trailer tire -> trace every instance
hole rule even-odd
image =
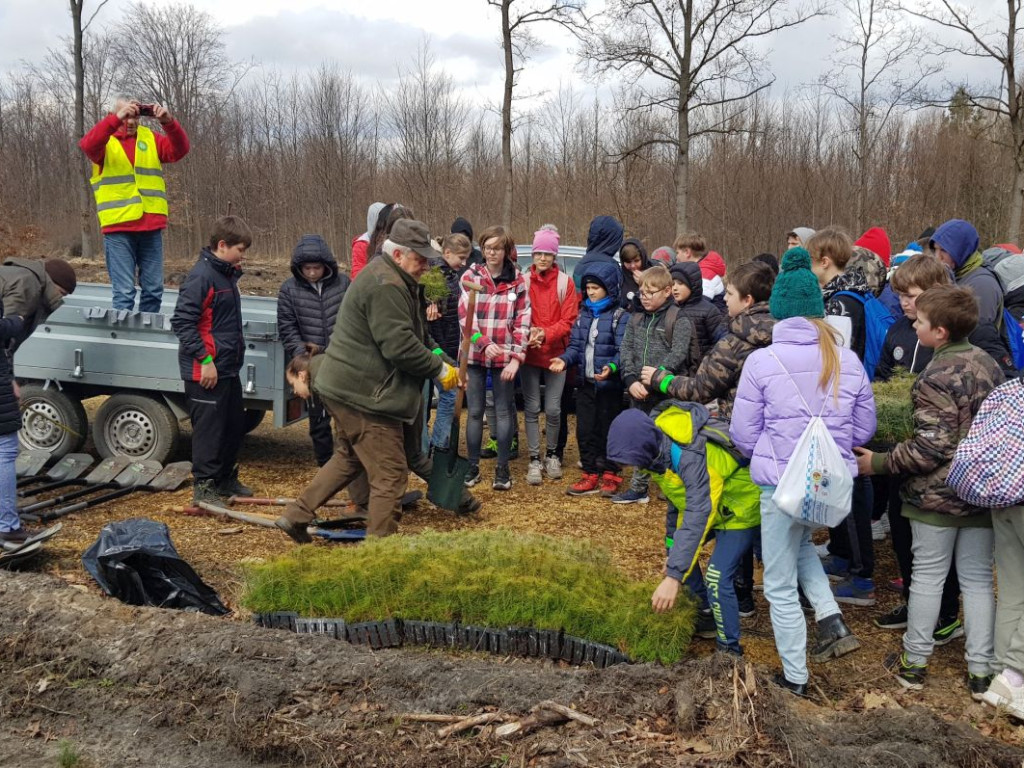
[[[244,426],[245,434],[248,434],[257,428],[262,422],[266,414],[266,411],[259,409],[250,409],[245,409]]]
[[[88,419],[84,408],[78,399],[54,387],[45,389],[39,384],[23,384],[21,388],[22,426],[19,432],[19,443],[24,449],[50,451],[55,459],[76,451],[84,445],[89,431]]]
[[[119,393],[109,397],[96,414],[92,430],[93,443],[101,457],[108,458],[114,455],[126,455],[138,460],[149,459],[165,463],[175,450],[179,436],[179,424],[172,411],[161,401],[145,395]]]

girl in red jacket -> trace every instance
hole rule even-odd
[[[550,479],[561,479],[563,472],[556,452],[559,437],[562,394],[567,373],[553,373],[548,370],[551,359],[564,353],[567,348],[570,332],[578,314],[578,299],[572,279],[555,264],[559,246],[559,234],[555,225],[545,225],[535,233],[532,251],[533,264],[525,275],[531,311],[531,324],[527,346],[525,365],[519,370],[525,406],[525,425],[530,457],[526,480],[531,485],[541,485],[544,472]],[[540,449],[539,415],[541,408],[541,378],[545,383],[544,398],[547,450],[542,464]]]

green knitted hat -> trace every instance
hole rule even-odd
[[[794,317],[823,318],[825,314],[822,291],[817,278],[810,269],[810,256],[807,250],[801,247],[790,248],[783,256],[780,273],[776,279],[770,298],[770,311],[772,316],[778,320]]]

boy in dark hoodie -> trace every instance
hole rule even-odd
[[[984,263],[979,248],[979,236],[973,225],[961,219],[952,219],[939,226],[930,239],[930,246],[936,257],[948,268],[953,271],[956,284],[970,289],[978,300],[979,313],[978,324],[968,339],[971,343],[987,352],[997,363],[1006,375],[1017,375],[1010,351],[1004,338],[1003,315],[1004,300],[1002,288],[995,274]]]
[[[637,238],[626,239],[619,254],[622,271],[622,287],[620,305],[628,312],[632,313],[642,311],[637,280],[637,275],[652,266],[646,251],[643,245]]]
[[[588,234],[586,252],[583,258],[575,267],[573,277],[578,291],[582,293],[582,277],[589,265],[595,262],[601,262],[613,265],[618,268],[615,258],[623,246],[623,228],[621,223],[612,216],[597,216],[591,222]]]
[[[703,296],[703,281],[700,266],[697,262],[680,262],[671,266],[669,271],[673,281],[672,295],[681,316],[690,319],[694,327],[694,338],[690,362],[685,371],[685,375],[693,375],[708,352],[727,332],[727,326],[721,313],[713,303]]]
[[[331,249],[319,234],[303,235],[293,250],[291,266],[292,276],[283,283],[279,291],[277,307],[277,319],[279,335],[288,357],[293,358],[314,347],[316,353],[326,349],[342,300],[351,282],[347,275],[341,274]],[[309,431],[317,464],[322,467],[330,458],[333,452],[333,438],[330,416],[318,400],[314,398],[308,402]]]

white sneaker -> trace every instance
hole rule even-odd
[[[539,459],[532,459],[529,464],[526,476],[527,484],[537,486],[542,484],[543,476],[542,477],[543,465]]]
[[[550,479],[561,479],[563,475],[560,459],[554,455],[550,455],[546,457],[544,464],[544,471]]]
[[[871,526],[872,534],[872,539],[875,541],[883,541],[890,532],[890,521],[889,523],[888,513],[884,513],[877,521],[872,522]]]
[[[1010,715],[1019,719],[1024,719],[1024,686],[1015,686],[1001,673],[995,677],[987,690],[982,696],[981,700],[994,707],[1003,709]]]
[[[815,545],[815,551],[819,558],[823,559],[829,556],[828,546],[828,542],[821,544]]]

